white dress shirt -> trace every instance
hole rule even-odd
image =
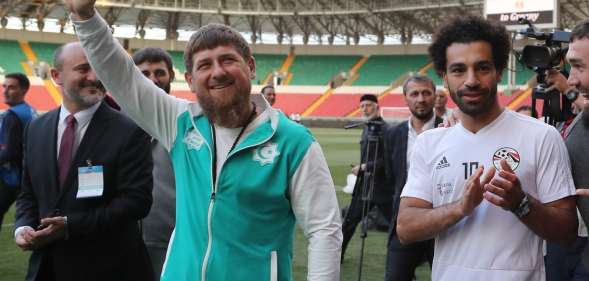
[[[77,150],[92,118],[94,114],[97,110],[101,103],[102,102],[97,102],[96,104],[84,110],[78,112],[73,115],[76,120],[75,131],[75,138],[73,146],[72,157],[74,157]],[[62,103],[60,110],[60,112],[57,130],[57,145],[56,147],[57,151],[56,156],[59,157],[60,146],[63,134],[67,126],[66,118],[71,114]]]
[[[102,102],[97,102],[96,104],[84,110],[78,112],[73,115],[76,120],[75,131],[75,137],[73,149],[72,157],[74,157],[77,150],[92,118],[94,114],[97,110],[101,103]],[[59,156],[59,151],[63,134],[67,126],[66,118],[71,114],[62,103],[60,110],[59,121],[58,119],[57,136],[58,137],[56,146],[57,152],[57,160]],[[15,238],[21,230],[28,226],[21,226],[16,229],[14,233]]]
[[[410,165],[410,160],[413,147],[413,143],[414,144],[417,137],[419,135],[416,130],[412,126],[412,120],[413,116],[410,116],[408,122],[408,130],[407,151],[407,159],[406,157],[407,165],[407,169],[409,169]],[[434,127],[435,119],[435,114],[433,114],[431,118],[425,123],[422,129],[422,132],[433,128]]]

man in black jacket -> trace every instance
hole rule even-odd
[[[382,132],[386,126],[379,112],[378,100],[375,95],[365,94],[360,98],[360,106],[363,117],[368,121],[363,130],[360,144],[361,148],[361,163],[352,167],[352,173],[358,176],[353,193],[353,197],[343,222],[342,229],[343,233],[342,258],[343,263],[344,254],[348,244],[352,237],[358,224],[375,205],[389,223],[392,219],[392,189],[387,180],[384,158],[384,143],[382,137]],[[362,212],[363,207],[362,192],[366,175],[366,171],[372,171],[374,180],[373,197],[365,213]],[[372,147],[369,149],[377,149],[376,159],[370,162],[367,155],[367,148],[369,143],[368,139],[371,134],[378,137],[378,147]],[[377,130],[371,132],[370,130]]]
[[[67,43],[56,50],[51,76],[61,90],[63,101],[61,106],[30,122],[25,132],[22,181],[22,190],[16,201],[15,242],[22,250],[31,250],[26,281],[43,281],[154,280],[153,271],[137,222],[148,214],[152,201],[152,160],[148,136],[127,117],[112,109],[103,102],[105,90],[90,66],[80,43]]]
[[[430,240],[402,246],[397,236],[395,227],[401,192],[406,182],[409,165],[408,159],[417,136],[426,130],[436,128],[443,120],[435,115],[433,110],[435,99],[436,86],[430,78],[419,74],[408,77],[403,86],[403,93],[408,107],[411,113],[409,119],[387,129],[385,133],[385,142],[387,170],[394,194],[391,199],[393,200],[392,213],[392,222],[389,233],[387,258],[386,262],[385,281],[408,281],[413,280],[415,269],[422,261],[428,260],[431,266],[433,258],[434,241]]]

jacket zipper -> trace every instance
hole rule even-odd
[[[215,203],[216,189],[217,185],[215,181],[212,185],[212,191],[211,198],[209,204],[207,218],[208,240],[207,248],[205,254],[202,265],[201,270],[201,281],[206,281],[206,269],[208,264],[208,260],[210,256],[211,249],[212,243],[212,223],[211,225],[212,217],[212,211]],[[267,138],[260,142],[247,146],[233,152],[230,152],[225,161],[225,164],[229,159],[229,158],[239,151],[247,149],[266,142],[271,139],[274,133]],[[217,181],[224,165],[223,164],[217,173]],[[212,160],[212,152],[209,146],[209,152]],[[211,179],[213,178],[212,173],[213,169],[211,169]],[[213,166],[217,163],[212,163]]]
[[[215,196],[216,192],[215,189],[216,185],[214,183],[213,185],[213,190],[209,204],[207,219],[208,237],[208,242],[207,247],[203,261],[201,272],[201,280],[204,281],[206,280],[206,269],[208,264],[208,260],[210,255],[212,243],[212,226],[211,222],[212,218],[212,211],[214,206],[215,200]]]
[[[214,206],[216,193],[216,182],[212,182],[212,186],[211,187],[212,191],[207,213],[207,221],[208,239],[207,246],[201,269],[201,281],[206,281],[206,271],[208,264],[208,258],[209,260],[212,244],[212,211]],[[208,143],[207,144],[209,150],[209,154],[211,159],[213,159],[212,151]],[[213,175],[212,174],[214,169],[211,167],[211,173],[210,178],[213,179]],[[217,163],[211,163],[211,166],[216,164]]]

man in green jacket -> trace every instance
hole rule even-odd
[[[125,112],[169,151],[175,171],[177,199],[176,226],[171,239],[161,280],[236,280],[240,281],[261,280],[292,280],[292,255],[295,222],[301,226],[309,242],[308,280],[339,281],[339,262],[342,236],[339,210],[332,180],[320,146],[305,128],[291,121],[268,104],[260,95],[251,95],[251,81],[255,76],[255,60],[247,43],[237,31],[224,25],[210,24],[202,27],[193,34],[185,50],[186,80],[192,92],[196,94],[199,103],[190,102],[167,95],[139,72],[133,62],[114,38],[106,22],[94,10],[94,0],[66,0],[76,30],[93,68]]]

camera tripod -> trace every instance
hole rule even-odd
[[[364,159],[361,160],[367,164],[362,176],[361,195],[362,206],[361,221],[361,231],[360,236],[361,240],[360,257],[358,268],[358,281],[362,281],[363,259],[364,257],[365,241],[368,235],[368,223],[367,223],[369,211],[373,200],[374,191],[377,155],[383,152],[379,151],[382,134],[382,126],[385,123],[381,121],[367,121],[359,123],[345,126],[346,129],[357,127],[361,125],[364,125],[367,132],[367,143],[364,150]]]

